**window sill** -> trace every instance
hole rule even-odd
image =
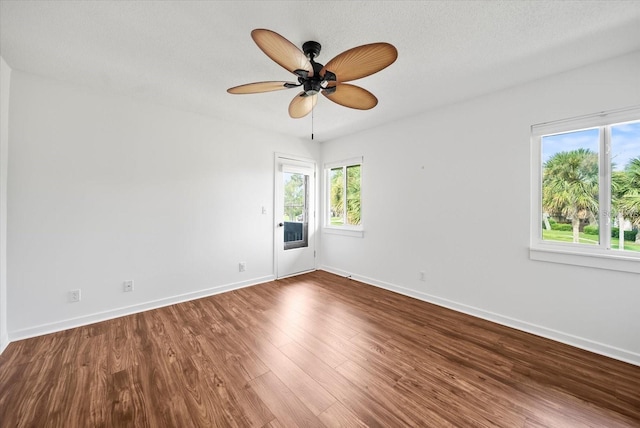
[[[565,264],[587,267],[640,274],[640,258],[633,255],[626,256],[623,254],[612,253],[614,254],[604,254],[601,252],[590,252],[567,248],[559,248],[551,246],[530,247],[530,259],[533,260]]]
[[[364,231],[361,229],[357,229],[338,227],[328,227],[323,227],[323,232],[327,234],[332,234],[352,237],[363,238],[364,236]]]

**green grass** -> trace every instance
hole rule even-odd
[[[566,242],[573,242],[573,236],[571,231],[543,230],[543,240]],[[580,232],[579,237],[579,243],[585,244],[598,245],[598,237],[594,235],[588,235]],[[640,252],[640,245],[633,242],[625,241],[624,246],[624,250],[629,251],[636,251]],[[618,249],[619,239],[617,238],[611,238],[611,249]]]

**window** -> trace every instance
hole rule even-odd
[[[640,151],[640,108],[631,108],[561,121],[532,126],[532,169],[533,187],[531,241],[531,255],[533,259],[551,261],[640,273]]]
[[[325,164],[325,180],[326,184],[325,199],[325,230],[330,232],[333,230],[348,231],[355,232],[355,235],[361,236],[362,227],[361,208],[361,189],[362,157],[334,163]]]

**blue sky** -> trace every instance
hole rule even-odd
[[[616,125],[612,127],[612,149],[611,156],[614,163],[614,170],[623,170],[630,160],[640,156],[640,121]],[[542,146],[542,155],[543,163],[558,152],[575,150],[581,148],[589,149],[595,153],[599,152],[598,129],[588,129],[586,130],[543,137]]]

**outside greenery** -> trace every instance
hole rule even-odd
[[[632,158],[622,170],[616,170],[612,164],[611,213],[599,212],[599,185],[598,154],[588,149],[580,148],[575,150],[556,153],[545,162],[543,168],[543,193],[542,197],[543,211],[548,217],[543,227],[543,239],[548,240],[590,244],[598,244],[598,235],[597,228],[599,215],[610,216],[613,225],[622,226],[628,223],[632,225],[633,231],[620,231],[615,227],[616,236],[612,236],[612,248],[618,248],[621,240],[625,251],[640,251],[640,235],[637,231],[640,226],[640,157]]]
[[[332,225],[359,225],[361,222],[361,199],[360,195],[361,187],[361,165],[352,165],[350,166],[334,168],[330,170],[330,216]]]
[[[543,239],[548,240],[564,242],[573,242],[573,235],[571,231],[551,230],[543,230]],[[584,244],[590,244],[594,245],[598,243],[598,235],[589,235],[581,232],[579,235],[579,243]],[[630,241],[624,240],[624,250],[631,251],[640,251],[640,243],[636,243],[635,241]],[[619,245],[619,238],[611,238],[611,244],[612,248],[617,249]]]
[[[306,183],[305,175],[298,173],[284,173],[284,222],[302,222],[305,207]]]

